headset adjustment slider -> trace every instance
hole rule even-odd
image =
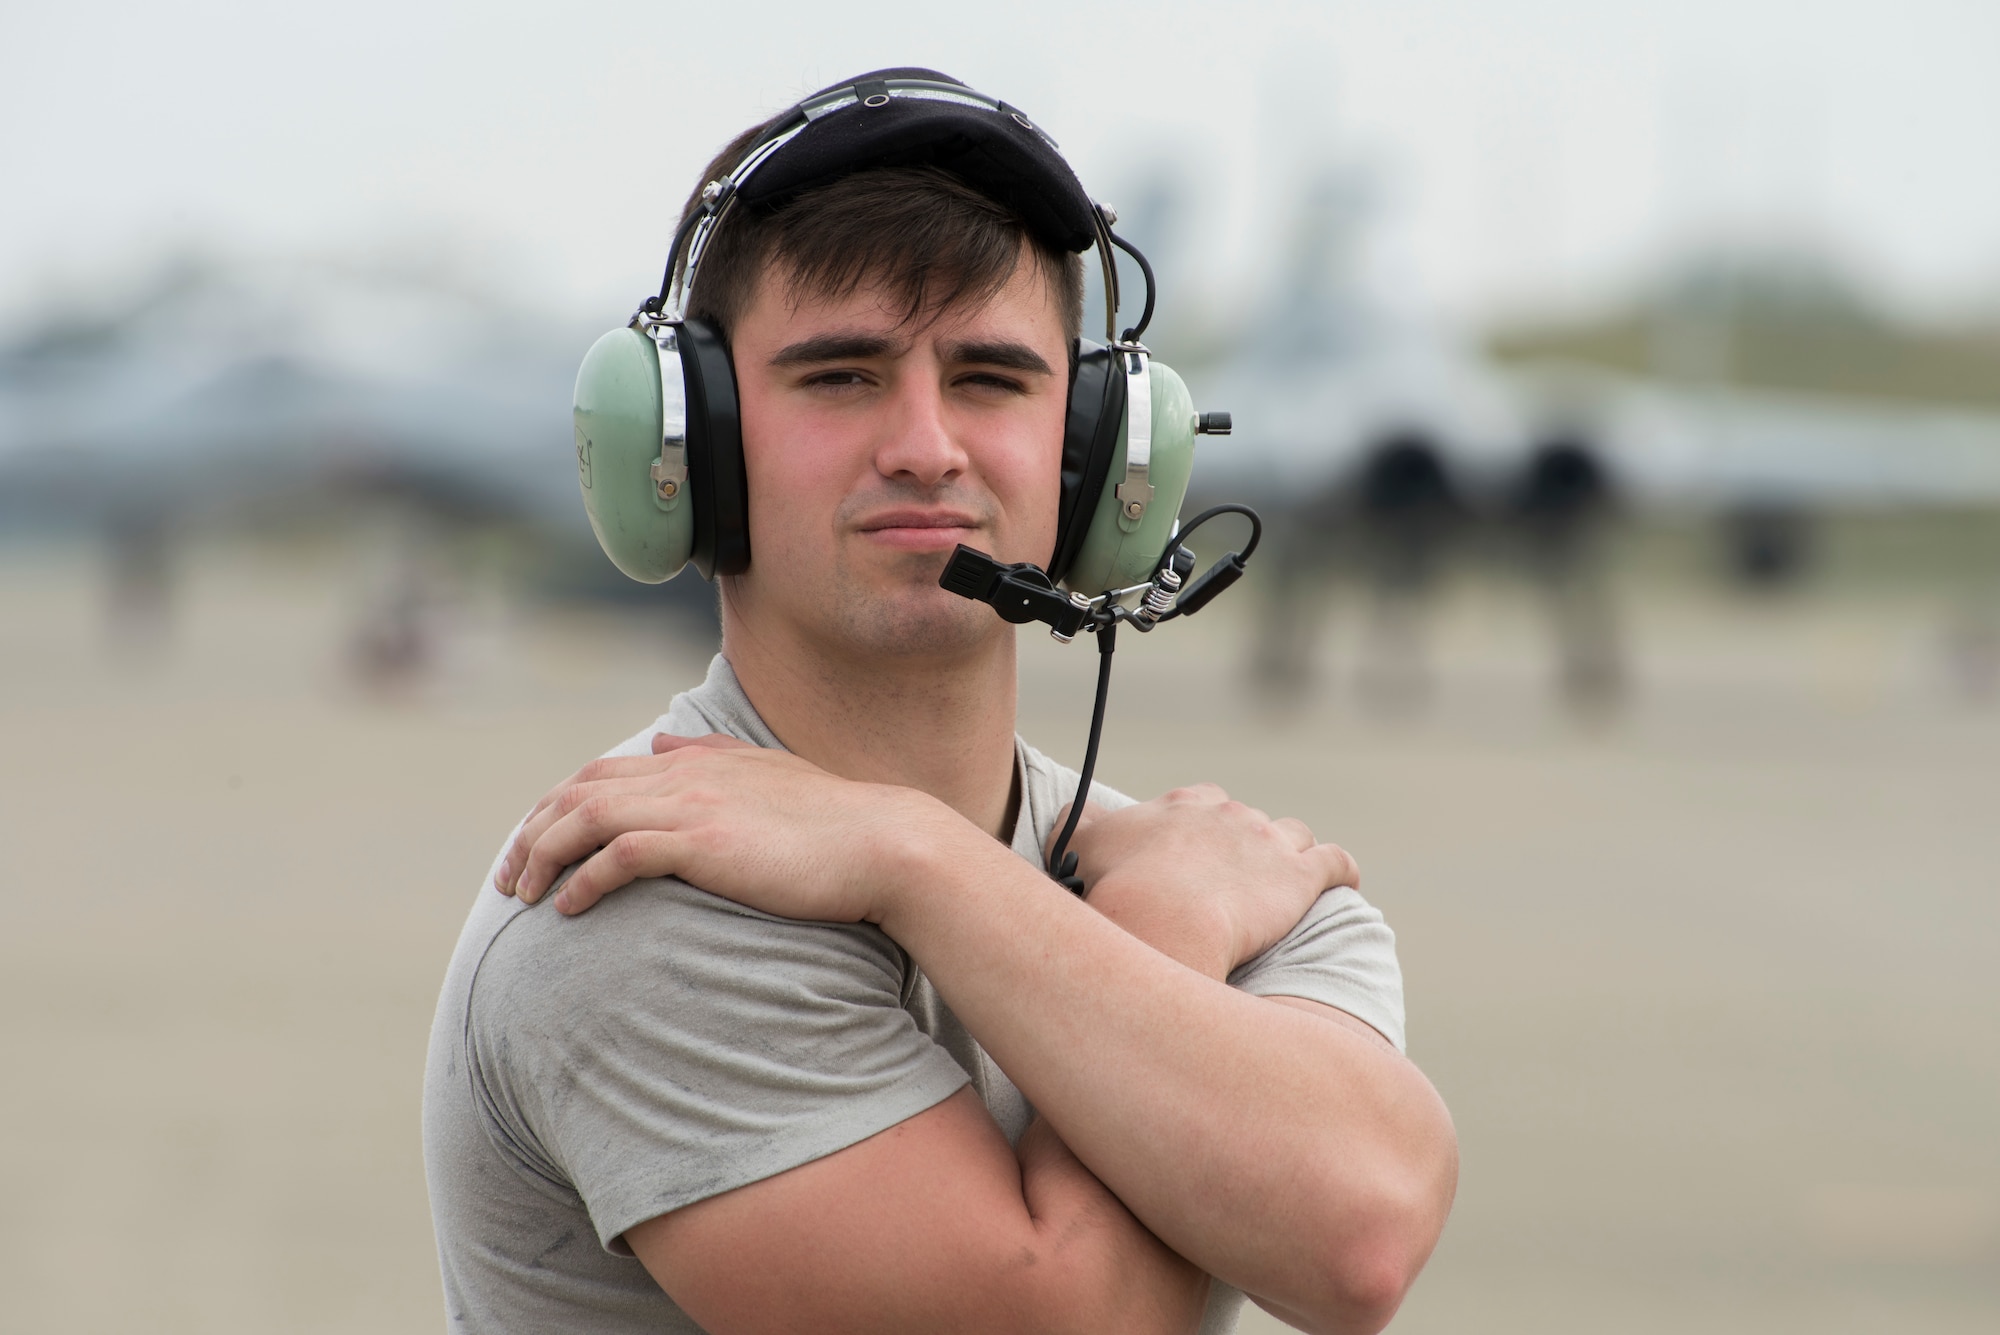
[[[1152,441],[1152,398],[1149,350],[1135,341],[1127,340],[1113,345],[1125,373],[1127,389],[1125,474],[1114,490],[1124,520],[1134,522],[1142,519],[1156,490],[1150,480],[1150,461]]]

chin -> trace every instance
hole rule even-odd
[[[830,635],[859,653],[890,658],[958,657],[980,651],[1010,629],[986,607],[951,595],[935,585],[935,570],[924,585],[885,591],[850,590],[838,600],[837,615],[826,628]]]

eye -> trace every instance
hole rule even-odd
[[[849,391],[868,385],[868,380],[862,372],[850,369],[833,369],[813,373],[804,378],[801,382],[805,387],[833,392]]]
[[[1018,379],[1000,372],[974,372],[961,377],[958,383],[976,390],[1009,394],[1024,394],[1027,387]]]

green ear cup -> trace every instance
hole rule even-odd
[[[1189,392],[1177,372],[1157,360],[1150,363],[1152,438],[1149,474],[1155,496],[1137,521],[1125,517],[1114,484],[1124,476],[1127,444],[1126,427],[1121,425],[1116,451],[1080,549],[1064,581],[1068,589],[1089,595],[1146,582],[1170,541],[1192,470],[1196,416]]]
[[[662,455],[663,393],[660,350],[651,339],[629,326],[606,333],[589,349],[580,369],[574,392],[573,425],[579,481],[591,525],[603,549],[621,571],[639,582],[658,583],[673,577],[688,562],[694,542],[694,518],[685,480],[656,487],[652,469]],[[677,364],[667,367],[679,391]]]

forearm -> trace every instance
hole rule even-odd
[[[960,1018],[1101,1180],[1168,1245],[1206,1269],[1317,1329],[1379,1328],[1435,1237],[1449,1193],[1449,1125],[1428,1083],[1401,1059],[1334,1023],[1240,993],[1150,947],[997,848],[968,857],[955,848],[948,868],[923,866],[929,891],[900,898],[882,924],[918,961]]]
[[[1189,1335],[1199,1324],[1209,1285],[1207,1276],[1164,1246],[1038,1120],[1012,1150],[975,1094],[965,1089],[942,1103],[851,1147],[633,1227],[624,1236],[649,1272],[704,1329],[735,1335],[811,1330],[829,1335],[923,1335],[940,1330],[1001,1335],[1028,1330],[1055,1335]]]
[[[1130,1332],[1135,1335],[1194,1330],[1206,1302],[1210,1277],[1161,1243],[1068,1149],[1045,1120],[1038,1119],[1022,1136],[1017,1153],[1035,1263],[1022,1269],[1021,1280],[1037,1289],[1034,1329],[1047,1331]]]

